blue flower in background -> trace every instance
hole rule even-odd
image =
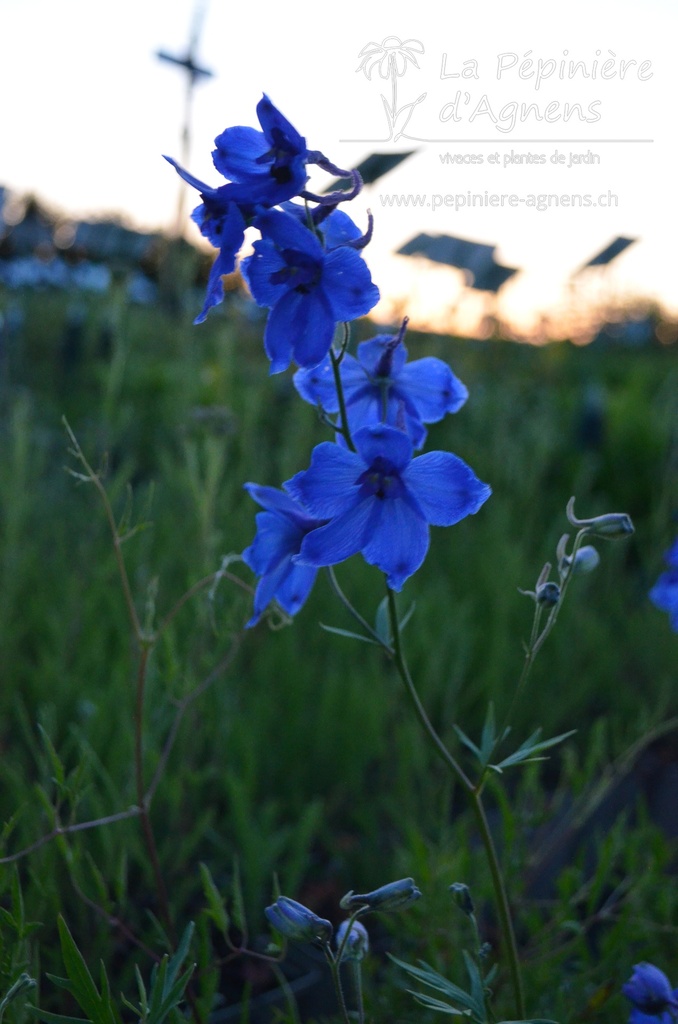
[[[629,1024],[655,1024],[659,1021],[663,1024],[671,1024],[678,1019],[678,989],[673,990],[667,977],[660,969],[649,963],[643,962],[634,966],[632,977],[622,988],[623,993],[633,1005],[629,1019]]]
[[[379,290],[372,282],[368,267],[355,249],[345,244],[326,252],[316,236],[293,215],[282,211],[270,210],[258,216],[255,223],[262,233],[262,239],[254,243],[254,253],[241,262],[242,273],[257,304],[270,308],[264,336],[265,349],[271,362],[271,373],[284,372],[293,358],[300,366],[314,367],[328,354],[337,321],[350,321],[366,314],[379,300]]]
[[[247,624],[248,628],[254,626],[273,599],[290,615],[295,615],[304,604],[315,582],[317,570],[309,566],[293,563],[293,557],[298,554],[303,540],[308,532],[324,524],[325,520],[313,519],[287,494],[275,488],[249,483],[244,485],[250,496],[266,510],[256,515],[257,532],[254,541],[242,554],[243,560],[260,578],[254,597],[254,614]]]
[[[468,391],[443,361],[434,357],[427,357],[407,363],[407,351],[402,341],[407,323],[406,318],[399,335],[380,335],[359,345],[357,359],[348,354],[343,357],[340,370],[349,427],[352,434],[361,427],[383,422],[406,432],[416,450],[423,445],[427,432],[423,424],[440,421],[446,414],[458,411],[467,399]],[[319,404],[327,413],[336,414],[339,410],[331,360],[327,358],[318,366],[311,369],[301,369],[295,374],[294,383],[301,397],[313,404]]]
[[[361,551],[368,563],[376,565],[386,574],[389,587],[398,591],[423,562],[429,546],[429,525],[449,526],[476,512],[491,494],[491,488],[479,480],[467,464],[451,453],[435,451],[413,458],[412,443],[405,433],[386,425],[357,430],[354,439],[356,453],[331,442],[323,442],[314,449],[310,468],[297,474],[284,487],[311,515],[331,521],[307,534],[302,543],[296,563],[318,567],[336,564]]]
[[[671,628],[678,633],[678,538],[664,556],[669,567],[668,571],[662,573],[649,594],[650,599],[657,608],[668,613]]]

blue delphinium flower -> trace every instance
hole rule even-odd
[[[355,452],[331,442],[323,442],[314,449],[310,468],[299,473],[285,485],[287,491],[306,508],[310,515],[329,520],[328,524],[306,534],[296,562],[316,567],[334,565],[361,551],[368,563],[377,565],[386,575],[389,587],[399,592],[404,582],[422,565],[429,546],[429,525],[449,526],[476,512],[491,494],[491,488],[479,480],[467,464],[451,453],[435,451],[413,458],[413,446],[406,434],[387,425],[359,429],[354,436]]]
[[[215,167],[230,183],[215,188],[199,180],[170,157],[165,157],[183,179],[200,193],[203,202],[193,211],[192,217],[205,237],[220,251],[212,268],[208,284],[205,304],[195,323],[203,322],[211,308],[223,300],[222,276],[233,272],[237,255],[243,243],[245,228],[251,221],[257,209],[272,207],[302,193],[307,180],[306,163],[317,158],[319,154],[308,152],[305,140],[272,103],[265,94],[256,107],[262,131],[243,126],[230,127],[215,139],[215,149],[212,154]]]
[[[301,193],[307,181],[306,163],[316,155],[308,152],[305,140],[264,94],[257,106],[257,114],[262,131],[242,126],[228,128],[216,138],[213,159],[216,169],[225,177],[242,187],[233,190],[233,197],[238,201],[261,204],[270,208]]]
[[[348,354],[343,357],[340,370],[349,429],[352,434],[361,427],[382,422],[406,431],[416,450],[423,445],[427,432],[423,424],[440,421],[446,414],[458,411],[467,399],[468,392],[446,363],[434,357],[426,357],[407,363],[407,351],[403,342],[407,319],[398,335],[380,335],[359,345],[357,359]],[[329,414],[338,413],[339,407],[331,362],[328,356],[317,368],[299,370],[294,377],[295,387],[303,399],[320,406]]]
[[[317,570],[307,565],[295,564],[292,559],[299,551],[303,540],[308,532],[324,524],[326,520],[318,520],[311,517],[287,494],[275,488],[249,483],[244,485],[246,490],[266,510],[256,515],[257,532],[254,541],[242,554],[243,560],[260,578],[254,596],[254,614],[246,625],[250,627],[255,625],[273,599],[290,615],[295,615],[304,604],[315,582]]]
[[[265,909],[266,916],[270,923],[285,937],[293,941],[329,943],[333,930],[330,922],[316,915],[303,905],[288,897],[280,896],[275,903]]]
[[[379,290],[372,282],[369,269],[356,249],[347,244],[325,251],[316,235],[292,214],[270,209],[255,220],[263,238],[254,243],[254,253],[242,262],[241,269],[257,305],[270,308],[264,336],[265,348],[271,362],[270,373],[284,372],[293,358],[301,367],[317,366],[328,353],[337,321],[351,321],[369,312],[379,299]]]
[[[670,1024],[678,1019],[678,989],[673,990],[667,977],[660,969],[649,963],[644,962],[635,965],[631,979],[622,986],[622,992],[633,1005],[629,1019],[630,1024]]]
[[[678,633],[678,538],[664,556],[669,567],[668,571],[662,573],[649,594],[650,599],[657,608],[668,613],[671,628]]]

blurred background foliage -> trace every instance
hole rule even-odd
[[[490,699],[500,719],[512,700],[533,608],[517,588],[530,589],[567,526],[564,509],[572,494],[580,517],[621,510],[631,514],[637,531],[627,543],[600,543],[601,567],[576,583],[512,718],[518,743],[540,725],[547,737],[574,727],[578,733],[546,761],[494,787],[490,803],[516,906],[533,1013],[565,1020],[617,1020],[624,1011],[618,989],[635,961],[677,962],[677,893],[664,880],[675,868],[676,817],[661,810],[668,774],[678,763],[677,733],[664,725],[678,712],[675,636],[646,597],[676,531],[678,439],[676,346],[553,345],[542,347],[409,333],[410,358],[433,354],[446,359],[471,392],[465,408],[430,429],[427,447],[460,454],[494,490],[482,512],[449,530],[434,530],[428,559],[399,595],[402,610],[417,605],[405,634],[411,669],[436,728],[454,745],[454,722],[477,736]],[[101,465],[115,514],[147,525],[123,546],[137,607],[161,621],[186,590],[252,541],[256,507],[241,487],[246,480],[276,486],[309,463],[311,446],[328,436],[313,408],[298,399],[289,374],[270,377],[261,342],[264,320],[236,295],[199,329],[184,310],[132,306],[115,286],[104,296],[74,298],[48,291],[0,296],[1,423],[0,498],[0,716],[2,852],[7,857],[53,830],[55,805],[62,825],[113,814],[134,804],[133,731],[135,655],[108,528],[93,488],[72,478],[64,416],[93,467]],[[247,591],[224,578],[211,599],[206,587],[184,604],[152,652],[145,717],[146,773],[151,778],[180,704],[225,661],[227,667],[187,706],[152,806],[153,825],[178,927],[199,918],[202,956],[220,968],[196,982],[207,1003],[216,988],[226,1004],[272,984],[272,977],[242,958],[232,964],[207,918],[198,864],[204,861],[222,893],[232,892],[237,863],[251,942],[267,932],[262,911],[275,886],[336,921],[340,895],[412,874],[427,897],[406,913],[376,926],[375,947],[456,974],[466,926],[447,899],[445,886],[464,880],[477,895],[489,941],[495,940],[488,880],[462,803],[411,717],[397,677],[380,651],[323,632],[319,624],[353,626],[321,573],[311,598],[290,629],[241,631],[252,604]],[[72,1013],[43,974],[62,974],[55,920],[62,913],[91,966],[103,959],[117,991],[131,984],[133,964],[145,957],[129,936],[161,952],[155,892],[138,821],[131,819],[61,837],[0,870],[0,977],[6,989],[24,966],[41,977],[41,1006]],[[381,574],[355,558],[337,570],[342,587],[369,620],[383,595]],[[396,988],[367,983],[371,1012],[376,1018],[422,1019],[400,980]],[[377,955],[369,970],[392,977],[394,969]],[[355,341],[380,331],[361,321]],[[246,565],[229,568],[254,585]]]

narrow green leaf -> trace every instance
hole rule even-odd
[[[539,735],[541,730],[537,730],[516,752],[491,767],[502,770],[501,769],[529,760],[534,760],[538,759],[533,756],[562,742],[566,739],[575,734],[576,730],[572,730],[547,740],[539,742],[534,742],[535,738]]]
[[[234,856],[233,867],[233,918],[236,928],[244,935],[247,931],[246,918],[244,906],[244,900],[240,875],[239,861]]]
[[[62,955],[74,996],[81,1007],[93,1021],[98,1015],[100,996],[89,970],[61,914],[58,921]]]
[[[480,754],[483,765],[487,764],[491,756],[496,744],[496,727],[494,709],[494,704],[490,700],[481,736]]]
[[[190,921],[185,929],[176,951],[169,961],[167,976],[170,986],[177,979],[180,969],[187,957],[193,937],[195,927],[194,922]]]
[[[400,620],[399,625],[401,631],[403,630],[411,618],[414,613],[416,606],[416,602],[413,601],[404,617]]]
[[[204,895],[208,904],[208,908],[207,912],[224,936],[227,936],[229,928],[230,922],[224,899],[221,896],[214,882],[207,865],[201,862],[199,866]]]
[[[409,989],[407,991],[413,996],[419,1004],[433,1010],[450,1015],[462,1016],[469,1017],[469,1010],[460,1010],[450,1005],[425,994]]]
[[[480,749],[466,734],[458,725],[453,724],[453,728],[461,742],[470,750],[475,754],[482,763],[482,754]]]
[[[52,770],[54,774],[54,780],[60,789],[64,787],[66,775],[63,764],[58,756],[55,748],[45,729],[38,723],[38,728],[49,759]]]
[[[487,1017],[485,1002],[485,995],[484,986],[476,963],[466,950],[463,950],[463,956],[471,984],[471,995],[475,1004],[475,1012],[479,1020],[485,1024]]]
[[[48,1024],[92,1024],[92,1022],[86,1018],[80,1018],[52,1013],[48,1011],[40,1009],[39,1007],[28,1004],[24,1008],[26,1012],[40,1020],[44,1021]]]
[[[386,645],[391,646],[393,640],[390,621],[388,597],[384,597],[379,604],[375,616],[375,631],[380,638]]]
[[[409,974],[424,984],[456,1001],[469,1010],[473,1011],[477,1008],[475,1001],[471,995],[445,978],[423,961],[418,961],[421,966],[418,968],[399,960],[393,954],[388,954],[390,959]]]
[[[377,646],[381,646],[377,641],[372,638],[336,627],[329,626],[321,622],[319,622],[320,628],[327,632],[347,638],[353,639],[373,645]]]

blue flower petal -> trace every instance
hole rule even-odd
[[[669,614],[669,619],[672,630],[678,632],[678,569],[672,568],[660,575],[657,581],[649,593],[649,598],[658,609]]]
[[[367,427],[357,431],[353,438],[356,449],[368,467],[378,458],[385,458],[390,462],[395,470],[402,474],[408,466],[412,457],[412,443],[408,436],[403,432],[383,424],[379,424],[373,427]]]
[[[314,259],[322,260],[323,254],[323,249],[318,239],[312,231],[291,214],[276,210],[267,210],[256,218],[255,225],[261,232],[263,238],[268,239],[281,249],[299,251]],[[365,267],[364,262],[359,258]]]
[[[359,455],[331,442],[322,442],[313,449],[310,468],[299,473],[284,485],[286,490],[314,516],[320,519],[327,519],[341,514],[351,508],[359,499],[358,477],[365,469],[365,464]]]
[[[268,140],[273,144],[284,141],[287,150],[291,153],[295,152],[301,154],[306,154],[306,141],[293,126],[274,105],[265,93],[257,105],[257,116],[261,126]]]
[[[317,525],[314,520],[303,511],[298,503],[294,501],[290,495],[277,488],[249,482],[242,486],[255,501],[268,511],[273,511],[285,516],[306,529],[312,524]]]
[[[336,209],[320,224],[320,230],[323,236],[326,250],[330,250],[348,242],[355,241],[362,237],[362,232],[347,214],[343,210]]]
[[[260,306],[271,307],[285,294],[285,286],[279,283],[272,282],[271,277],[286,266],[284,260],[272,242],[265,240],[257,240],[254,244],[254,254],[247,257],[241,262],[240,270],[256,303]]]
[[[220,250],[212,266],[207,285],[205,301],[202,310],[194,320],[194,324],[200,324],[206,320],[209,310],[223,301],[224,293],[222,277],[233,271],[235,260],[233,255],[227,250]]]
[[[292,562],[284,579],[276,591],[275,598],[280,605],[289,615],[294,616],[301,609],[308,597],[317,577],[317,568]]]
[[[226,178],[236,182],[248,181],[253,175],[260,178],[261,172],[257,160],[266,154],[270,147],[264,133],[253,128],[244,126],[234,126],[227,129],[215,139],[215,149],[212,154],[215,168]]]
[[[305,536],[297,562],[318,567],[338,564],[362,550],[372,532],[373,526],[379,515],[378,502],[368,497],[332,520],[326,525]]]
[[[269,315],[265,330],[264,339],[265,350],[271,361],[270,373],[278,373],[288,368],[292,355],[300,366],[313,366],[318,364],[328,352],[334,334],[335,322],[328,301],[320,289],[306,294],[294,291],[287,291],[273,307]]]
[[[379,290],[372,282],[369,269],[359,253],[353,249],[341,247],[328,253],[325,258],[323,273],[323,286],[331,302],[336,321],[350,321],[368,313],[377,303],[380,297]]]
[[[173,166],[181,178],[201,193],[207,195],[216,193],[215,189],[198,179],[184,169],[171,157],[165,155],[164,159]]]
[[[269,573],[262,576],[255,590],[253,606],[253,615],[246,624],[246,628],[250,628],[257,624],[265,610],[276,597],[277,592],[283,583],[287,575],[292,569],[292,556],[288,555]]]
[[[288,518],[269,511],[258,512],[255,518],[257,530],[253,543],[242,554],[243,561],[258,575],[263,575],[272,571],[291,552],[297,554],[305,531]]]
[[[459,410],[468,398],[468,390],[456,377],[446,363],[434,357],[426,357],[404,365],[398,375],[394,391],[411,401],[420,419],[427,423],[437,422],[448,413],[453,413]]]
[[[313,368],[301,368],[294,374],[293,383],[298,393],[303,399],[313,405],[321,405],[326,413],[338,413],[339,407],[334,378],[334,374],[330,358],[326,357],[323,361]],[[345,359],[351,358],[345,355]]]
[[[400,591],[405,580],[421,566],[429,547],[429,532],[428,527],[421,513],[411,501],[400,499],[384,500],[373,499],[379,513],[378,518],[373,521],[371,535],[361,552],[367,562],[375,565],[387,575],[388,586],[393,590]]]
[[[450,526],[478,510],[491,494],[491,488],[480,480],[465,462],[452,453],[436,451],[416,457],[402,473],[402,478],[408,489],[415,496],[430,525]]]

